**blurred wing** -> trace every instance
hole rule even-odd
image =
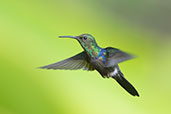
[[[41,67],[39,68],[48,69],[55,69],[53,70],[59,69],[72,70],[81,69],[90,71],[94,70],[94,69],[91,65],[87,60],[87,56],[84,51],[72,57],[56,63]]]
[[[117,64],[124,61],[134,58],[133,56],[129,54],[119,50],[119,49],[109,47],[107,48],[106,49],[106,60],[105,67],[112,67]]]

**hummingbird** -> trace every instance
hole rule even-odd
[[[71,38],[77,40],[80,44],[84,50],[84,51],[81,52],[69,58],[58,62],[53,64],[47,65],[39,68],[48,69],[52,69],[56,70],[57,69],[74,70],[81,69],[89,71],[92,71],[97,70],[103,78],[112,78],[117,81],[120,85],[122,87],[129,93],[134,96],[139,96],[138,92],[137,91],[134,87],[124,76],[120,69],[118,64],[124,61],[134,58],[132,55],[122,51],[116,48],[111,47],[103,48],[99,47],[95,39],[92,35],[88,34],[82,34],[78,36],[59,36],[59,38]]]

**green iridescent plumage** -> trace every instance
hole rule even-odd
[[[125,78],[123,74],[120,70],[118,64],[119,63],[133,58],[133,56],[118,49],[110,47],[104,48],[99,47],[96,42],[94,37],[92,35],[88,34],[82,34],[78,36],[60,36],[60,38],[65,38],[67,37],[76,39],[81,45],[84,50],[84,51],[72,57],[56,63],[41,67],[41,68],[48,69],[68,69],[72,70],[81,69],[91,71],[96,70],[100,73],[103,78],[108,78],[110,77],[114,79],[128,92],[132,95],[135,96],[139,96],[138,92],[136,90]]]
[[[82,37],[82,39],[78,40],[83,48],[88,54],[89,56],[94,57],[94,58],[98,56],[98,52],[99,53],[101,49],[97,44],[95,40],[91,35],[87,34],[83,34],[78,37]]]

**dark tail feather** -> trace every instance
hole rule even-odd
[[[134,85],[130,85],[132,84],[128,82],[124,77],[121,71],[117,71],[119,72],[114,76],[111,78],[114,78],[124,89],[132,95],[135,96],[139,96],[138,92],[136,90],[133,86]]]

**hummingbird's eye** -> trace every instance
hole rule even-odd
[[[85,36],[82,38],[85,40],[88,38]]]

